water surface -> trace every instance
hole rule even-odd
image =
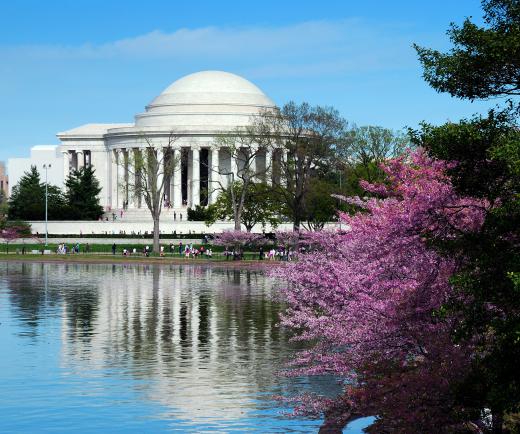
[[[169,432],[316,432],[321,421],[288,418],[280,414],[283,410],[273,396],[278,395],[289,396],[304,389],[337,393],[337,386],[329,379],[285,379],[276,375],[282,364],[294,354],[294,349],[288,342],[287,332],[276,325],[281,306],[276,300],[276,284],[259,271],[214,268],[210,266],[151,266],[141,265],[25,264],[1,263],[0,271],[0,433],[72,432],[91,433],[96,432],[154,433]],[[354,426],[345,432],[360,432]]]

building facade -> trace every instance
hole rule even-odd
[[[6,199],[9,195],[9,181],[6,170],[5,164],[4,162],[0,162],[0,191],[4,199]]]
[[[64,180],[70,171],[90,164],[95,170],[102,188],[100,199],[106,210],[133,209],[145,209],[144,201],[130,196],[131,184],[137,180],[130,167],[133,156],[151,144],[158,149],[159,154],[172,143],[174,159],[179,161],[172,176],[165,180],[164,199],[173,210],[181,211],[187,207],[212,203],[216,198],[219,187],[228,183],[231,176],[241,170],[240,163],[230,149],[219,145],[218,136],[248,125],[254,116],[258,116],[261,111],[275,109],[275,104],[256,86],[247,80],[234,74],[218,71],[202,71],[181,78],[168,87],[147,106],[144,112],[136,115],[134,123],[108,124],[88,124],[56,134],[61,142],[59,150],[62,156],[62,170]],[[271,151],[258,152],[255,163],[259,167],[268,167],[273,156]]]
[[[49,184],[62,187],[64,182],[63,169],[63,159],[59,145],[38,145],[31,148],[30,154],[29,158],[9,158],[7,167],[10,182],[9,183],[8,195],[10,195],[14,186],[18,183],[24,174],[30,170],[31,166],[35,166],[39,172],[41,177],[41,181],[44,182],[46,176]],[[44,166],[48,168],[45,170]]]

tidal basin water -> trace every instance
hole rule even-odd
[[[302,390],[337,393],[337,385],[330,379],[288,379],[275,375],[296,350],[288,341],[288,333],[276,324],[281,305],[276,299],[276,283],[260,271],[217,268],[208,266],[85,265],[0,263],[0,433],[79,433],[244,432],[317,432],[320,421],[288,418],[281,413],[287,410],[273,396],[290,396]],[[361,424],[350,425],[344,432],[359,433]]]

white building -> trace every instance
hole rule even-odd
[[[143,112],[135,116],[135,123],[117,124],[88,124],[56,134],[61,142],[60,150],[63,155],[63,170],[65,178],[70,170],[91,164],[102,187],[101,202],[107,210],[120,210],[125,204],[131,212],[147,207],[142,201],[129,197],[127,185],[135,181],[128,166],[129,156],[148,146],[147,140],[160,150],[168,145],[172,137],[176,137],[173,145],[175,158],[182,162],[176,169],[171,179],[166,179],[165,198],[177,212],[181,212],[188,206],[204,205],[215,200],[217,182],[226,182],[221,173],[236,173],[240,168],[228,149],[218,146],[216,136],[250,124],[252,116],[258,115],[261,110],[272,109],[276,106],[259,88],[245,79],[230,73],[218,71],[204,71],[188,75],[174,82],[152,101]],[[265,167],[266,159],[272,159],[272,152],[267,150],[259,155],[255,164]],[[201,204],[201,191],[207,191],[206,199]]]
[[[233,228],[233,222],[218,222],[208,228],[201,222],[187,222],[187,208],[212,203],[219,193],[216,186],[228,184],[231,175],[241,170],[243,163],[232,157],[229,149],[218,144],[217,137],[248,125],[262,111],[275,109],[275,103],[257,87],[246,79],[230,73],[218,71],[203,71],[182,77],[169,86],[146,107],[144,112],[136,115],[134,123],[87,124],[56,134],[62,145],[32,147],[30,158],[14,158],[9,160],[8,169],[11,188],[32,165],[37,165],[44,181],[43,163],[52,165],[48,175],[49,183],[61,186],[70,172],[88,164],[94,168],[101,187],[100,202],[107,212],[103,220],[94,222],[52,221],[47,225],[50,234],[77,234],[97,233],[110,234],[152,231],[151,215],[143,201],[130,197],[128,185],[134,182],[129,165],[130,156],[148,146],[147,139],[161,152],[175,138],[173,145],[174,157],[181,161],[170,178],[166,180],[165,199],[172,205],[161,212],[161,229],[164,233],[215,232]],[[259,149],[253,164],[259,172],[272,165],[271,161],[283,158],[281,150]],[[42,233],[47,226],[42,222],[31,222],[33,231]],[[267,182],[278,175],[269,170],[265,176]]]
[[[9,196],[13,188],[19,181],[25,172],[29,171],[32,166],[36,166],[41,176],[42,183],[45,179],[45,173],[44,164],[51,167],[47,169],[48,183],[54,185],[62,187],[64,181],[63,166],[63,158],[59,145],[39,145],[31,148],[30,154],[29,158],[9,158],[7,168],[9,179]]]

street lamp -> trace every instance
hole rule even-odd
[[[45,245],[47,248],[48,242],[48,169],[52,168],[51,167],[51,164],[44,164],[43,167],[45,170]]]

